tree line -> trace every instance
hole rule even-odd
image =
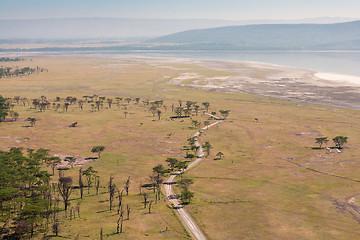
[[[0,62],[13,62],[24,61],[27,59],[23,58],[17,58],[19,57],[13,58],[5,57],[1,57],[0,60]]]
[[[34,73],[38,73],[48,71],[47,69],[43,68],[37,66],[36,68],[26,67],[21,68],[17,67],[14,68],[10,67],[0,67],[0,79],[3,78],[9,78],[16,77],[33,74]]]

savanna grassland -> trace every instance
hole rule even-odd
[[[54,237],[49,229],[48,235],[55,239],[99,239],[101,227],[105,239],[191,239],[178,218],[175,210],[163,199],[155,203],[155,197],[152,190],[143,188],[154,202],[150,213],[145,209],[139,186],[147,183],[153,167],[159,164],[166,166],[165,159],[172,157],[183,160],[186,153],[182,148],[196,131],[192,123],[193,119],[199,122],[213,121],[202,115],[204,101],[210,103],[209,112],[218,112],[222,109],[231,111],[229,117],[220,124],[204,132],[199,138],[201,143],[210,142],[213,147],[208,157],[184,176],[193,180],[194,184],[190,187],[195,196],[186,208],[209,239],[360,239],[359,218],[349,198],[360,192],[360,111],[285,101],[238,93],[220,93],[179,86],[182,81],[193,81],[185,78],[174,84],[167,84],[171,80],[187,73],[197,73],[211,77],[232,75],[226,72],[207,69],[187,62],[137,58],[71,57],[50,56],[45,57],[29,57],[26,61],[1,63],[2,66],[41,67],[49,71],[25,76],[0,79],[1,96],[11,98],[17,96],[26,97],[30,104],[25,106],[15,103],[14,110],[20,114],[17,121],[0,123],[0,150],[7,151],[10,147],[37,148],[50,149],[52,155],[73,156],[85,162],[83,169],[93,166],[100,178],[100,188],[98,196],[93,186],[88,194],[86,187],[82,200],[78,189],[74,189],[70,199],[70,209],[80,203],[81,216],[74,219],[65,218],[64,211],[59,212],[60,237]],[[114,99],[118,97],[124,98],[117,105],[114,100],[111,109],[106,103],[98,110],[85,101],[82,111],[77,103],[71,104],[67,111],[62,107],[56,110],[51,106],[44,111],[35,110],[31,104],[33,98],[45,96],[52,104],[57,96],[62,100],[69,96],[80,98],[95,95]],[[129,175],[131,182],[128,196],[123,195],[123,204],[131,206],[130,219],[123,222],[124,233],[115,234],[118,216],[115,210],[109,211],[108,183],[110,176],[114,177],[115,184],[121,189]],[[326,136],[330,139],[328,146],[333,147],[331,139],[340,135],[349,137],[341,153],[330,153],[325,149],[316,149],[315,138]],[[197,117],[195,113],[189,118],[170,120],[173,115],[172,106],[179,107],[179,100],[196,102],[201,107]],[[149,111],[149,107],[142,101],[157,101],[163,100],[160,119]],[[97,161],[83,159],[98,155],[89,151],[95,145],[102,145],[106,148]],[[66,176],[72,176],[77,187],[79,165],[62,172]],[[33,127],[27,127],[27,117],[39,119]],[[217,161],[216,152],[224,152],[223,158]],[[72,128],[67,126],[77,121],[79,126]],[[58,177],[58,170],[52,178],[55,183]],[[125,98],[132,98],[128,104]],[[140,98],[139,104],[133,99]],[[42,232],[37,238],[44,237]],[[43,167],[50,172],[51,168]]]

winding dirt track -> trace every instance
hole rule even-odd
[[[189,164],[187,168],[182,171],[176,172],[169,177],[164,183],[164,188],[165,194],[168,200],[172,203],[174,207],[178,212],[181,219],[183,223],[195,239],[200,240],[206,240],[205,236],[187,211],[183,207],[183,206],[180,202],[177,197],[172,190],[172,184],[174,183],[174,179],[181,173],[189,170],[195,166],[200,163],[200,162],[204,157],[204,151],[202,147],[197,138],[201,132],[217,124],[221,123],[224,120],[222,119],[207,113],[205,114],[214,118],[218,120],[218,121],[201,129],[193,136],[195,139],[195,145],[199,147],[197,159],[193,162]]]

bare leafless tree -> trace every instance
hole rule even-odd
[[[98,195],[98,191],[100,186],[100,177],[98,176],[96,176],[95,179],[96,195]]]
[[[122,209],[122,201],[123,189],[120,193],[119,189],[117,189],[118,195],[118,208],[117,213],[120,214],[120,212]]]
[[[79,171],[79,184],[80,194],[80,198],[84,197],[83,196],[83,189],[84,187],[82,179],[82,168],[80,168]]]
[[[144,207],[145,209],[147,205],[147,201],[149,197],[149,194],[145,192],[143,193],[144,203]]]
[[[126,195],[128,195],[129,188],[130,184],[130,175],[124,184],[124,188],[126,192]]]
[[[109,196],[110,210],[112,210],[112,205],[115,192],[115,188],[116,188],[115,184],[113,182],[113,178],[115,177],[110,177],[109,185],[108,186],[109,192]]]
[[[154,201],[150,201],[148,207],[148,212],[151,213],[151,209],[152,203]]]
[[[131,219],[130,218],[130,215],[131,209],[129,205],[127,203],[127,220]]]

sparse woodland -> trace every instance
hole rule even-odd
[[[62,159],[51,154],[51,150],[42,148],[37,149],[12,147],[9,151],[1,151],[0,156],[2,176],[0,180],[2,227],[0,234],[3,238],[12,239],[28,239],[41,236],[48,237],[61,235],[62,226],[65,222],[77,219],[81,222],[81,204],[88,198],[96,198],[104,193],[108,195],[108,206],[106,211],[114,212],[118,216],[113,229],[115,234],[122,234],[130,217],[135,199],[127,200],[130,195],[139,196],[135,198],[142,205],[148,214],[152,214],[154,206],[164,199],[162,187],[165,177],[174,172],[184,170],[187,166],[197,155],[198,148],[194,144],[194,138],[188,139],[189,145],[183,147],[184,155],[183,160],[170,157],[166,158],[167,167],[160,163],[149,170],[149,174],[144,183],[138,185],[139,193],[128,192],[132,187],[131,175],[119,185],[114,182],[114,176],[100,176],[97,170],[90,165],[84,165],[74,168],[77,161],[74,156],[67,156]],[[22,108],[29,109],[28,116],[19,116],[29,123],[23,127],[37,127],[36,123],[42,119],[41,114],[47,111],[62,112],[79,112],[86,111],[93,112],[117,110],[125,112],[136,106],[140,109],[150,112],[152,121],[174,121],[171,117],[179,117],[184,113],[186,117],[197,116],[202,111],[202,115],[208,110],[210,103],[202,104],[206,107],[202,109],[195,102],[187,101],[185,106],[166,106],[163,100],[150,101],[137,98],[121,97],[111,98],[95,95],[87,95],[80,97],[69,96],[64,98],[58,97],[51,99],[44,95],[34,99],[18,96],[11,98],[0,98],[2,120],[9,120],[11,111],[15,108]],[[182,200],[183,204],[189,204],[195,193],[189,189],[194,180],[181,177],[178,183],[178,198]],[[97,145],[88,151],[98,156],[93,159],[100,159],[101,153],[106,151],[106,146]],[[201,122],[191,119],[190,129],[199,129]],[[208,156],[211,147],[210,143],[206,141],[205,145]],[[209,125],[212,119],[205,118],[204,126]],[[67,126],[74,128],[78,127],[78,121]],[[77,175],[67,173],[71,170],[78,171]],[[99,229],[104,236],[112,234]],[[165,120],[162,113],[169,111]],[[132,120],[124,117],[127,122]],[[31,116],[36,114],[36,118]],[[171,134],[166,137],[170,138]]]

